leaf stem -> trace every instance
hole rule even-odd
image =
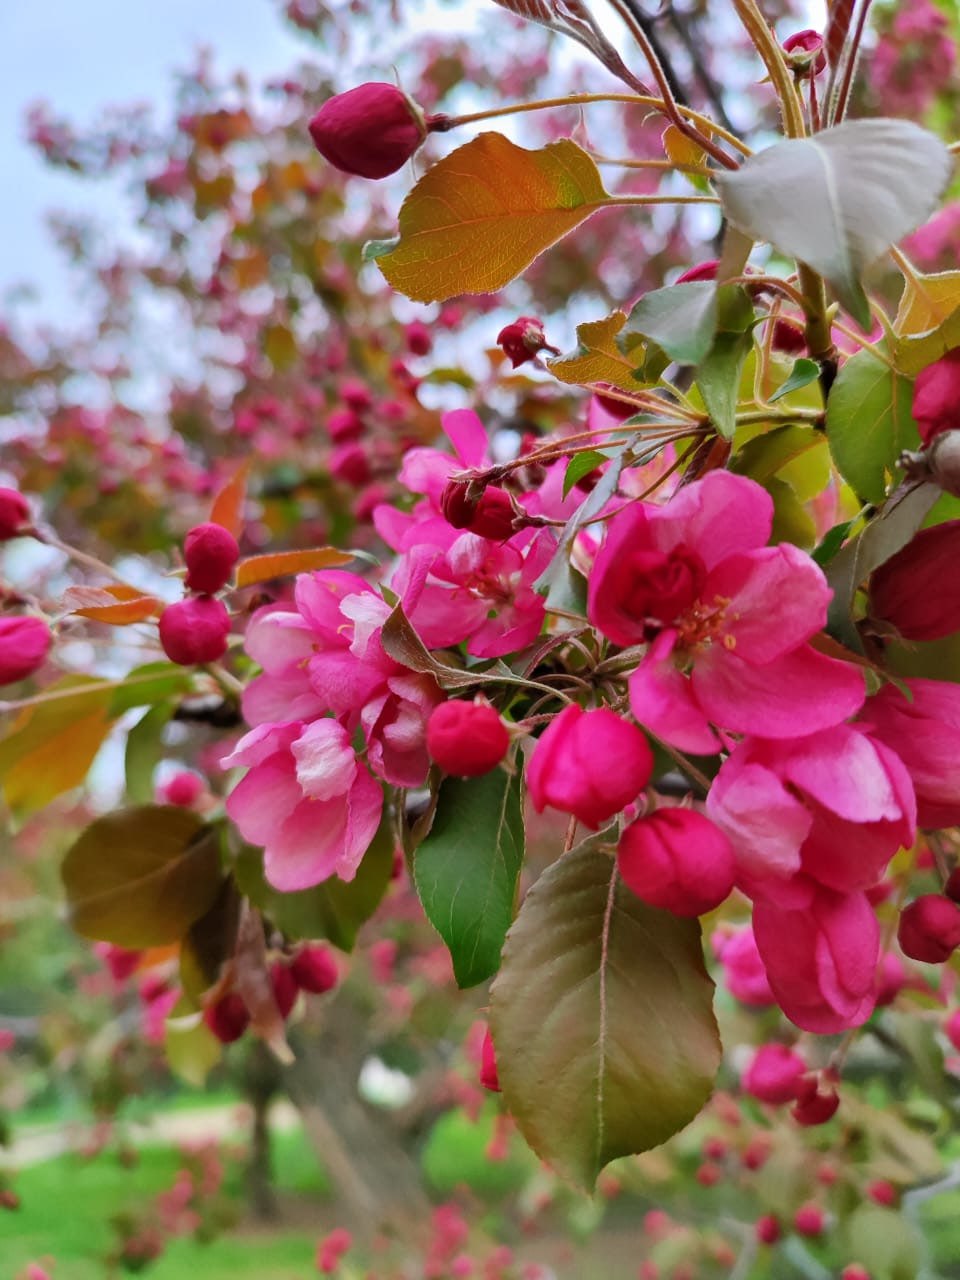
[[[802,105],[794,79],[785,60],[783,52],[766,20],[753,0],[734,0],[734,6],[744,28],[765,66],[781,105],[781,109],[784,131],[788,138],[803,138],[806,132]]]

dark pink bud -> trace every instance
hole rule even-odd
[[[32,674],[43,664],[52,643],[52,636],[48,625],[40,618],[29,616],[0,617],[0,685],[10,684],[24,679]]]
[[[713,1186],[721,1180],[723,1175],[723,1171],[721,1166],[711,1161],[706,1161],[699,1166],[696,1171],[696,1179],[699,1184],[706,1187]]]
[[[480,1082],[483,1087],[491,1091],[501,1092],[497,1064],[493,1042],[489,1029],[486,1028],[481,1048],[481,1059]]]
[[[158,798],[163,803],[181,807],[189,807],[196,803],[204,789],[204,782],[197,774],[187,770],[182,770],[171,778],[158,789]]]
[[[506,490],[493,486],[486,487],[476,500],[469,496],[466,482],[449,480],[446,484],[441,499],[441,508],[446,519],[455,528],[464,529],[492,541],[504,541],[514,533],[515,514],[512,502]]]
[[[282,1018],[286,1019],[294,1005],[300,988],[290,966],[278,961],[270,968],[270,977],[274,998]]]
[[[643,901],[681,916],[698,916],[717,908],[733,891],[736,867],[733,849],[728,839],[708,818],[693,810],[666,806],[636,821],[623,832],[618,849],[618,868],[627,887]]]
[[[370,408],[373,403],[373,396],[367,385],[358,378],[349,378],[344,381],[340,388],[340,395],[347,407],[358,413],[362,413]]]
[[[536,317],[522,316],[501,330],[496,340],[515,368],[532,359],[542,350],[546,350],[559,355],[558,349],[549,345],[546,340],[542,321]]]
[[[356,410],[348,408],[339,408],[329,414],[326,424],[329,435],[334,442],[342,444],[360,437],[364,431],[364,422]]]
[[[168,658],[176,664],[187,665],[216,661],[226,652],[230,623],[229,615],[222,601],[206,594],[184,600],[166,607],[159,620],[159,631],[161,644]]]
[[[29,527],[32,522],[29,504],[22,494],[16,490],[8,488],[0,488],[0,542],[11,539],[18,535],[22,529]]]
[[[915,381],[913,395],[913,415],[925,446],[929,445],[934,437],[945,430],[960,427],[960,346],[948,352],[937,361],[920,371]]]
[[[584,711],[577,705],[569,705],[553,720],[537,742],[528,769],[528,787],[535,809],[541,813],[547,806],[571,814],[593,830],[634,801],[649,781],[653,767],[653,757],[644,735],[632,724],[606,708]],[[611,760],[618,762],[615,769],[610,767]]]
[[[771,1147],[770,1140],[764,1136],[759,1136],[752,1139],[744,1150],[741,1159],[745,1168],[752,1171],[756,1171],[763,1167],[771,1155]]]
[[[96,943],[94,949],[96,953],[106,966],[114,982],[119,984],[125,982],[137,970],[143,953],[139,950],[131,950],[109,943]]]
[[[250,1021],[250,1015],[240,995],[235,992],[230,992],[205,1008],[203,1016],[205,1024],[221,1043],[227,1044],[238,1040],[244,1033]]]
[[[772,345],[774,349],[789,355],[798,355],[806,350],[806,339],[803,327],[798,323],[778,316],[774,324],[772,339]]]
[[[375,179],[383,178],[399,170],[418,150],[427,135],[427,127],[421,109],[398,86],[371,81],[327,100],[309,122],[309,131],[315,147],[330,163],[345,173]]]
[[[439,704],[431,713],[427,729],[427,749],[432,759],[447,773],[460,777],[473,777],[488,773],[502,761],[509,747],[510,739],[507,729],[496,710],[486,701],[449,700]]]
[[[405,332],[406,344],[412,355],[423,356],[428,355],[432,348],[432,334],[428,326],[421,321],[414,321],[407,325]]]
[[[892,1207],[896,1205],[898,1200],[898,1193],[893,1184],[883,1178],[870,1181],[866,1188],[866,1195],[876,1203],[885,1207]]]
[[[676,280],[676,284],[691,282],[716,280],[719,264],[719,259],[705,261],[694,265],[686,269]]]
[[[788,61],[796,70],[806,71],[813,62],[813,72],[816,76],[826,69],[826,58],[823,48],[823,40],[821,34],[812,29],[804,29],[788,37],[783,43],[785,53],[793,55]]]
[[[822,1082],[816,1074],[804,1077],[799,1083],[796,1102],[790,1113],[796,1122],[803,1127],[813,1127],[826,1123],[836,1112],[839,1106],[839,1097],[832,1083]]]
[[[347,1253],[352,1246],[353,1238],[350,1232],[345,1228],[336,1228],[319,1242],[316,1258],[317,1270],[322,1274],[332,1275],[340,1271],[340,1263],[343,1255]]]
[[[770,1044],[759,1047],[740,1081],[745,1091],[759,1100],[774,1105],[784,1104],[797,1098],[800,1083],[807,1070],[807,1064],[801,1056],[784,1044]]]
[[[780,1239],[782,1232],[778,1219],[773,1215],[764,1215],[755,1223],[755,1234],[758,1241],[763,1244],[773,1245]]]
[[[823,1211],[815,1204],[809,1203],[797,1209],[794,1219],[794,1230],[800,1235],[807,1237],[816,1237],[823,1233],[825,1226],[825,1217]]]
[[[861,1265],[856,1263],[846,1265],[840,1275],[840,1280],[872,1280],[870,1273]]]
[[[185,582],[186,588],[201,594],[212,594],[221,589],[228,581],[240,555],[238,543],[229,531],[217,523],[208,522],[194,527],[187,533],[184,544],[184,558],[188,570]]]
[[[290,966],[290,971],[300,989],[313,994],[324,994],[336,987],[339,980],[339,971],[335,958],[328,947],[322,945],[304,946],[294,958]]]
[[[917,898],[901,911],[898,929],[898,941],[903,952],[912,959],[929,963],[941,963],[947,960],[960,943],[960,909],[950,900],[940,895],[928,894]]]
[[[874,572],[869,582],[870,612],[874,618],[891,623],[904,638],[910,640],[934,640],[960,631],[960,581],[954,569],[960,560],[960,520],[951,520],[920,531],[899,551]]]
[[[370,464],[366,452],[359,442],[351,442],[340,445],[332,451],[328,462],[329,472],[341,481],[358,488],[366,484],[371,478]]]

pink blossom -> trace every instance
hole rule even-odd
[[[311,723],[263,724],[244,736],[223,764],[230,766],[247,766],[249,771],[227,798],[226,810],[246,840],[263,847],[266,879],[278,890],[291,891],[309,887],[334,876],[351,881],[379,825],[382,806],[382,790],[355,756],[347,730],[334,719],[321,719]]]
[[[649,644],[649,651],[630,679],[631,708],[638,720],[657,736],[684,750],[710,754],[720,747],[710,721],[728,730],[785,739],[830,727],[857,711],[865,696],[863,678],[853,666],[819,654],[806,642],[824,626],[831,592],[817,564],[792,544],[766,547],[772,526],[773,502],[759,484],[719,470],[679,491],[664,506],[636,502],[611,521],[589,581],[588,611],[592,623],[619,646]],[[777,600],[776,614],[771,616],[770,600]]]
[[[633,801],[648,782],[652,771],[653,757],[645,738],[636,727],[604,707],[585,712],[579,706],[569,705],[552,721],[537,743],[528,766],[527,781],[531,798],[538,813],[548,806],[573,815],[593,831]]]
[[[898,847],[912,845],[915,829],[915,800],[909,777],[899,758],[888,747],[852,726],[838,725],[821,733],[787,742],[745,738],[724,762],[706,799],[708,814],[729,837],[737,854],[738,885],[752,897],[774,900],[785,906],[801,907],[816,894],[818,884],[840,892],[867,889],[878,881]]]
[[[628,888],[646,903],[681,916],[698,916],[714,909],[728,897],[733,888],[736,868],[734,853],[729,841],[722,831],[701,814],[693,810],[667,806],[639,819],[624,830],[619,843],[617,858],[619,871]]]
[[[879,949],[879,925],[864,893],[838,893],[817,885],[809,901],[800,909],[784,908],[764,899],[754,904],[753,925],[757,943],[776,1000],[785,1015],[799,1027],[821,1034],[832,1034],[863,1024],[869,1017],[875,1005],[874,985]]]
[[[726,984],[732,995],[744,1004],[761,1007],[773,1005],[775,1000],[756,942],[751,924],[745,926],[734,933],[726,934],[716,933],[712,939],[714,952],[723,966]]]
[[[758,1048],[742,1076],[741,1085],[747,1093],[761,1101],[777,1105],[796,1099],[799,1082],[807,1069],[807,1063],[797,1052],[782,1044],[773,1043],[764,1045]]]
[[[910,679],[903,682],[910,695],[910,699],[895,685],[887,684],[865,704],[861,719],[873,737],[895,751],[907,769],[916,791],[918,824],[926,829],[960,825],[960,686],[946,681]]]

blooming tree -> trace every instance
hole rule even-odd
[[[79,783],[111,722],[134,706],[150,708],[127,739],[133,805],[94,818],[68,850],[61,871],[75,929],[122,952],[176,946],[179,967],[164,1008],[171,1029],[211,1048],[253,1034],[287,1059],[286,1020],[300,991],[322,996],[339,978],[322,936],[345,948],[406,876],[487,1023],[480,1070],[530,1146],[559,1176],[589,1191],[610,1161],[652,1149],[702,1115],[735,1126],[714,1091],[723,1053],[709,967],[741,1005],[780,1010],[742,1072],[741,1093],[811,1129],[844,1117],[844,1073],[862,1028],[912,988],[943,1007],[953,990],[950,962],[960,941],[957,868],[960,590],[953,570],[960,522],[960,272],[921,273],[900,243],[930,244],[957,150],[912,119],[929,104],[896,49],[921,37],[933,82],[948,76],[955,52],[938,10],[901,6],[872,55],[872,99],[856,80],[867,5],[832,3],[826,29],[777,39],[755,0],[731,5],[768,131],[734,130],[720,102],[690,106],[648,21],[630,0],[499,0],[501,28],[533,21],[581,44],[619,84],[537,101],[527,94],[473,111],[435,110],[392,82],[358,84],[294,123],[333,168],[285,175],[293,204],[348,222],[339,171],[355,177],[350,200],[443,143],[399,208],[397,233],[347,260],[414,302],[442,306],[402,330],[408,355],[423,360],[456,306],[510,361],[436,422],[419,398],[420,380],[398,355],[355,377],[346,341],[304,333],[290,289],[267,317],[238,310],[231,331],[263,343],[274,371],[303,358],[337,386],[281,401],[257,386],[265,369],[248,354],[230,410],[235,433],[292,461],[302,445],[341,487],[325,546],[253,516],[258,465],[191,473],[197,515],[182,540],[182,598],[130,586],[111,564],[52,608],[14,595],[0,620],[0,682],[36,679],[0,707],[16,717],[0,747],[0,773],[11,810],[37,807],[30,772],[74,743],[40,802]],[[579,324],[570,352],[549,341],[562,316],[485,317],[483,299],[528,271],[548,281],[553,247],[596,215],[615,239],[708,225],[718,249],[659,287],[626,283],[614,307]],[[205,753],[215,785],[148,804],[134,766],[178,710],[222,731]],[[146,627],[152,660],[117,678],[45,678],[83,619],[92,627]],[[527,149],[489,123],[576,106],[585,116],[574,132]],[[0,537],[61,543],[35,516],[22,487],[0,489]],[[190,136],[215,157],[249,128],[241,113],[192,116]],[[626,141],[620,158],[592,146],[591,112],[614,107]],[[566,824],[548,858],[525,861],[527,838],[552,813]],[[159,178],[178,193],[215,180],[171,159]],[[825,1225],[814,1200],[794,1207],[793,1232],[814,1239]],[[204,293],[216,305],[242,254],[234,242]],[[508,396],[542,408],[518,432],[499,407]],[[697,1176],[707,1186],[730,1148],[720,1136]],[[756,1223],[761,1243],[778,1239],[783,1212]],[[626,52],[606,32],[611,10],[626,24]],[[290,904],[314,903],[306,934]],[[385,294],[371,284],[370,331]],[[344,1240],[324,1245],[336,1267]],[[701,917],[713,936],[705,961]]]

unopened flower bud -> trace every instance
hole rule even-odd
[[[813,29],[804,29],[788,37],[783,43],[782,48],[789,56],[786,62],[797,72],[803,74],[808,72],[812,63],[814,76],[819,74],[826,69],[826,57],[824,52],[822,35]]]
[[[782,1232],[779,1222],[774,1215],[765,1215],[756,1221],[754,1230],[757,1239],[761,1244],[773,1245],[780,1239]]]
[[[282,1019],[286,1019],[295,1004],[299,990],[298,982],[290,966],[282,962],[277,962],[270,968],[270,979],[274,997]]]
[[[244,1002],[238,993],[230,992],[205,1008],[203,1018],[206,1025],[221,1043],[228,1044],[238,1040],[244,1033],[250,1021],[250,1015]]]
[[[533,359],[541,350],[547,350],[554,354],[559,354],[559,349],[551,346],[546,341],[543,323],[538,317],[521,316],[515,321],[503,328],[497,336],[497,342],[509,359],[514,368]]]
[[[941,358],[925,368],[918,374],[914,384],[912,410],[921,437],[925,445],[929,445],[936,435],[954,428],[960,428],[960,346],[948,352]]]
[[[167,656],[172,662],[182,665],[191,665],[216,661],[225,654],[230,626],[230,619],[223,602],[209,595],[202,595],[171,604],[165,608],[159,619],[159,632],[161,644]]]
[[[500,1092],[501,1090],[494,1047],[490,1031],[486,1028],[481,1048],[481,1059],[480,1082],[483,1087],[494,1092]]]
[[[644,902],[681,916],[699,916],[719,906],[733,891],[736,867],[733,848],[727,836],[706,817],[695,811],[678,807],[665,807],[635,821],[623,832],[618,849],[618,868],[626,886]]]
[[[328,99],[309,122],[309,131],[314,144],[321,155],[342,172],[373,179],[383,178],[398,171],[419,149],[427,135],[428,129],[422,110],[396,85],[371,81]]]
[[[781,1105],[797,1098],[800,1082],[807,1070],[807,1064],[801,1056],[786,1045],[773,1043],[760,1046],[757,1050],[742,1077],[742,1086],[747,1093],[761,1101],[774,1105]]]
[[[16,490],[8,488],[0,488],[0,542],[6,541],[15,537],[24,529],[29,527],[31,523],[30,507],[23,495]]]
[[[228,581],[240,555],[238,543],[232,534],[220,524],[208,522],[194,527],[187,533],[184,544],[184,559],[188,570],[185,583],[188,589],[201,594],[212,594],[221,589]]]
[[[304,946],[290,963],[290,971],[300,989],[313,994],[324,994],[336,987],[339,979],[339,970],[335,959],[328,947],[322,945]]]
[[[488,773],[499,764],[507,752],[510,740],[508,731],[496,710],[486,701],[449,700],[441,703],[432,711],[427,728],[427,748],[431,757],[445,772],[458,777],[475,777]]]
[[[960,631],[960,585],[955,570],[960,558],[960,520],[951,520],[919,531],[910,542],[875,571],[869,582],[870,613],[872,617],[892,624],[904,639],[911,640],[934,640]]]
[[[934,894],[928,894],[918,897],[901,911],[898,929],[898,941],[903,952],[912,959],[929,963],[944,963],[960,943],[960,908],[946,897]]]
[[[798,1234],[807,1237],[815,1237],[821,1235],[825,1228],[825,1216],[822,1210],[815,1204],[809,1203],[800,1207],[796,1212],[793,1223],[794,1229]]]
[[[43,663],[50,648],[52,637],[49,627],[42,619],[30,616],[0,617],[0,685],[10,684],[24,679],[35,672]]]
[[[470,496],[468,482],[448,480],[441,496],[441,508],[445,518],[455,528],[467,530],[492,541],[504,541],[513,534],[515,517],[513,504],[507,491],[495,486],[487,486],[477,499]]]
[[[799,1081],[797,1091],[797,1101],[791,1109],[791,1115],[795,1122],[804,1127],[814,1127],[826,1123],[838,1110],[840,1102],[839,1095],[832,1083],[821,1086],[823,1082],[815,1074],[805,1077]]]

